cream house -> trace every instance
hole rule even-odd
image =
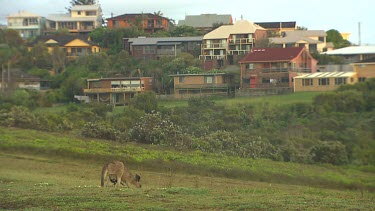
[[[260,39],[265,38],[267,34],[267,30],[253,23],[246,20],[241,20],[236,22],[232,25],[223,25],[216,29],[204,35],[202,43],[200,59],[203,63],[204,69],[219,69],[229,64],[236,64],[239,60],[241,58],[248,53],[249,53],[254,46],[256,40]]]
[[[297,30],[293,31],[285,31],[282,36],[283,37],[278,37],[270,38],[270,42],[276,46],[277,47],[287,48],[288,47],[304,47],[311,52],[323,52],[333,50],[333,44],[329,42],[327,43],[326,39],[327,35],[325,31],[323,30]]]
[[[52,14],[47,16],[46,25],[46,32],[52,32],[56,31],[60,29],[68,29],[70,33],[87,33],[92,31],[96,28],[102,26],[102,11],[100,5],[76,5],[71,8],[70,14]]]
[[[41,35],[45,22],[45,18],[39,15],[35,14],[25,11],[20,11],[20,12],[7,16],[7,27],[14,30],[18,31],[21,37],[25,39],[38,36]]]

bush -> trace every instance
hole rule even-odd
[[[84,137],[93,138],[104,139],[118,141],[127,141],[123,138],[127,137],[124,134],[114,129],[110,126],[102,122],[87,122],[82,128],[80,131],[80,135]]]
[[[318,163],[328,163],[336,165],[347,164],[348,162],[348,157],[345,146],[342,143],[334,141],[336,142],[320,142],[322,143],[316,146],[311,149],[312,160]]]
[[[137,109],[142,110],[147,113],[151,113],[152,111],[156,111],[158,106],[157,104],[157,100],[155,92],[149,91],[148,92],[140,93],[135,96],[131,101],[133,107]]]

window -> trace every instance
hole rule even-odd
[[[78,11],[77,14],[80,15],[81,15],[81,11]]]
[[[144,54],[155,54],[155,47],[153,46],[144,46]]]
[[[313,86],[313,79],[302,79],[302,86]]]
[[[329,78],[320,78],[319,81],[319,86],[328,86],[329,84]]]
[[[214,81],[214,77],[212,76],[206,76],[205,79],[205,83],[210,84],[212,84]]]
[[[367,79],[364,77],[359,77],[358,80],[358,82],[363,82]]]
[[[179,79],[179,83],[184,83],[185,81],[185,77],[184,76],[180,76]]]
[[[335,78],[335,85],[339,85],[346,84],[346,78]]]
[[[318,37],[318,40],[322,42],[324,42],[324,37]]]
[[[86,11],[86,16],[96,16],[96,11]]]
[[[246,69],[253,70],[254,68],[254,64],[252,63],[248,64],[246,64]]]
[[[289,83],[289,77],[282,77],[281,79],[281,83]]]

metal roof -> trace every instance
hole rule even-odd
[[[317,72],[315,73],[311,73],[298,76],[294,77],[296,79],[304,79],[321,78],[345,78],[354,76],[357,73],[355,72]]]
[[[185,25],[195,27],[212,27],[214,23],[232,24],[232,16],[230,15],[207,14],[202,14],[200,15],[187,15],[185,16],[185,20],[179,20],[178,25],[179,26]]]
[[[26,17],[43,17],[40,15],[29,12],[22,10],[24,11],[19,11],[18,13],[12,14],[11,14],[8,16],[6,17],[11,18]]]
[[[98,5],[74,5],[71,9],[71,11],[81,11],[81,10],[85,11],[96,10],[100,9],[100,6]]]
[[[195,37],[169,37],[149,38],[129,38],[128,42],[132,44],[133,46],[138,45],[171,45],[168,43],[172,43],[174,45],[175,43],[188,42],[201,42],[203,38],[202,36],[197,36]]]
[[[321,54],[334,55],[348,55],[365,54],[375,54],[375,46],[350,46],[348,47],[342,48],[326,52],[321,53]]]

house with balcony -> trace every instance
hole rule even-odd
[[[228,65],[238,64],[237,63],[241,58],[251,51],[254,45],[257,40],[266,38],[267,34],[267,30],[253,23],[246,20],[241,20],[236,22],[232,25],[224,25],[204,35],[202,43],[200,59],[202,63],[205,70],[216,69],[220,69]]]
[[[358,76],[356,72],[317,72],[315,73],[305,74],[298,76],[294,77],[294,92],[298,92],[317,91],[322,92],[327,91],[331,91],[335,90],[342,85],[349,84],[353,84],[358,82]]]
[[[250,52],[239,62],[241,71],[240,76],[240,87],[242,90],[251,89],[273,89],[277,88],[289,90],[293,88],[293,78],[299,75],[309,73],[315,73],[317,70],[317,62],[304,47],[292,47],[288,48],[255,48]]]
[[[7,27],[8,29],[12,29],[18,31],[21,37],[25,39],[31,38],[34,37],[41,35],[44,28],[45,22],[45,18],[39,15],[35,14],[25,11],[21,11],[17,13],[7,16]]]
[[[40,91],[46,90],[50,88],[50,80],[39,78],[41,77],[31,75],[17,68],[13,68],[9,70],[9,74],[8,75],[8,70],[4,70],[4,73],[0,75],[0,90],[5,91],[3,90],[12,89],[28,89]]]
[[[100,46],[96,43],[92,42],[88,35],[74,35],[68,34],[70,35],[52,35],[40,36],[35,39],[31,44],[30,42],[28,48],[30,52],[33,46],[40,42],[44,43],[47,47],[49,53],[52,53],[54,48],[57,47],[61,48],[66,54],[67,58],[72,59],[82,56],[95,53],[99,53],[101,50]]]
[[[113,105],[127,105],[134,96],[138,93],[147,91],[151,91],[153,86],[153,79],[150,77],[119,77],[115,78],[105,78],[91,79],[87,79],[87,86],[84,90],[84,94],[89,100],[89,102],[93,102],[102,103]]]
[[[233,23],[233,19],[231,15],[229,14],[203,14],[199,15],[185,15],[185,19],[183,20],[179,20],[178,25],[179,26],[189,26],[193,27],[203,34],[205,34],[213,30],[215,25],[215,24],[228,25],[232,25]]]
[[[282,33],[282,37],[275,37],[269,38],[271,43],[276,47],[286,48],[291,47],[304,47],[310,52],[323,52],[333,50],[333,43],[328,42],[327,44],[326,39],[327,35],[324,30],[297,30],[293,31],[286,31]]]
[[[235,92],[235,80],[233,74],[221,73],[204,73],[200,74],[182,74],[170,75],[174,81],[174,94],[176,98],[186,98],[197,95],[200,96],[214,95],[227,96],[233,96]]]
[[[289,31],[295,31],[297,28],[296,22],[294,21],[291,21],[287,22],[256,22],[254,23],[262,27],[275,35],[280,35],[284,32]]]
[[[201,43],[202,43],[202,36],[197,37],[170,37],[148,38],[144,37],[136,38],[123,38],[124,49],[132,56],[146,61],[158,59],[162,57],[174,57],[178,56],[181,52],[189,53],[197,57],[199,56]]]
[[[67,29],[71,33],[87,34],[92,31],[96,28],[101,27],[103,23],[102,18],[102,10],[100,5],[74,5],[68,14],[51,14],[47,16],[46,21],[46,28],[45,33],[48,34],[63,29]]]
[[[373,57],[357,62],[351,64],[353,67],[354,71],[357,75],[359,83],[360,82],[362,82],[369,78],[375,78],[375,57]]]
[[[113,17],[107,19],[107,27],[112,29],[117,28],[129,28],[136,27],[143,30],[147,33],[153,33],[159,31],[159,30],[168,31],[173,27],[171,20],[165,17],[163,17],[159,15],[148,13],[139,13],[137,14],[125,14]]]

